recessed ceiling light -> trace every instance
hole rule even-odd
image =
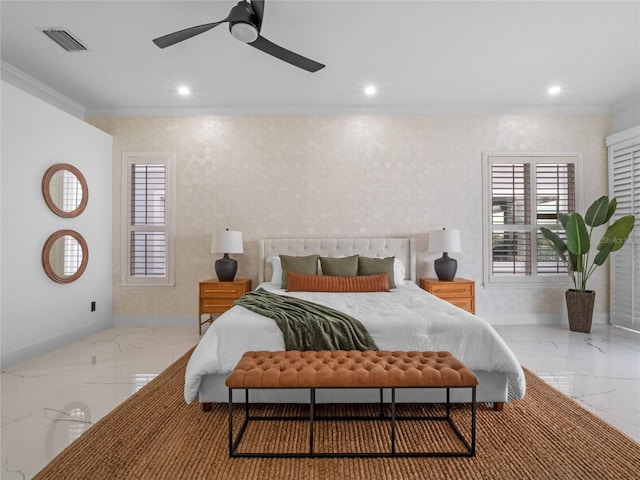
[[[365,87],[364,91],[366,95],[370,96],[374,95],[377,91],[376,87],[373,85],[369,85]]]
[[[548,94],[552,95],[556,95],[560,93],[561,91],[561,87],[558,85],[554,85],[548,88]]]
[[[191,91],[188,86],[179,86],[177,90],[180,95],[182,96],[186,96],[190,95]]]

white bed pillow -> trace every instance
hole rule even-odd
[[[268,258],[267,257],[267,261],[270,265],[272,269],[271,283],[280,286],[282,283],[282,271],[281,260],[279,256],[273,256]]]
[[[406,276],[406,267],[402,261],[394,257],[394,263],[393,267],[394,271],[394,281],[396,285],[404,285]]]

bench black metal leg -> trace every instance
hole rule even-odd
[[[236,452],[245,431],[248,425],[250,417],[249,406],[249,389],[245,389],[245,418],[237,436],[234,441],[233,434],[233,389],[229,387],[229,402],[228,406],[229,426],[229,457],[235,457],[239,456]]]
[[[315,407],[315,388],[310,388],[310,404],[309,435],[309,454],[313,456],[314,434],[314,429]]]
[[[391,409],[392,413],[391,418],[391,454],[395,456],[395,448],[396,426],[396,411],[395,392],[395,388],[391,388]]]
[[[472,387],[472,408],[471,431],[471,454],[475,457],[476,441],[476,387]]]
[[[233,389],[229,387],[228,392],[229,396],[228,409],[228,418],[229,426],[228,424],[229,432],[229,456],[232,456],[233,452],[233,404],[232,399],[233,393]]]

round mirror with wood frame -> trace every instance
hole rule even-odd
[[[87,206],[89,193],[87,183],[83,175],[75,166],[64,163],[59,163],[48,168],[43,177],[42,184],[42,191],[44,199],[49,208],[57,215],[61,217],[68,218],[76,217],[82,213]]]
[[[45,272],[50,279],[57,283],[70,283],[78,279],[83,273],[87,267],[89,255],[87,244],[82,235],[73,230],[60,230],[53,233],[45,242],[42,252],[42,262]]]

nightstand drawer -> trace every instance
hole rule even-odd
[[[201,314],[214,313],[222,313],[229,309],[233,304],[236,298],[212,298],[208,299],[200,299],[200,310]]]
[[[200,298],[231,298],[233,299],[238,298],[243,295],[246,291],[242,283],[230,282],[226,282],[208,283],[204,282],[200,284]]]
[[[450,298],[451,297],[470,297],[474,295],[474,285],[470,283],[448,282],[444,283],[434,283],[431,287],[431,293],[438,296]]]
[[[444,297],[439,297],[447,301],[453,305],[472,313],[475,311],[474,299],[470,298],[466,298]]]

